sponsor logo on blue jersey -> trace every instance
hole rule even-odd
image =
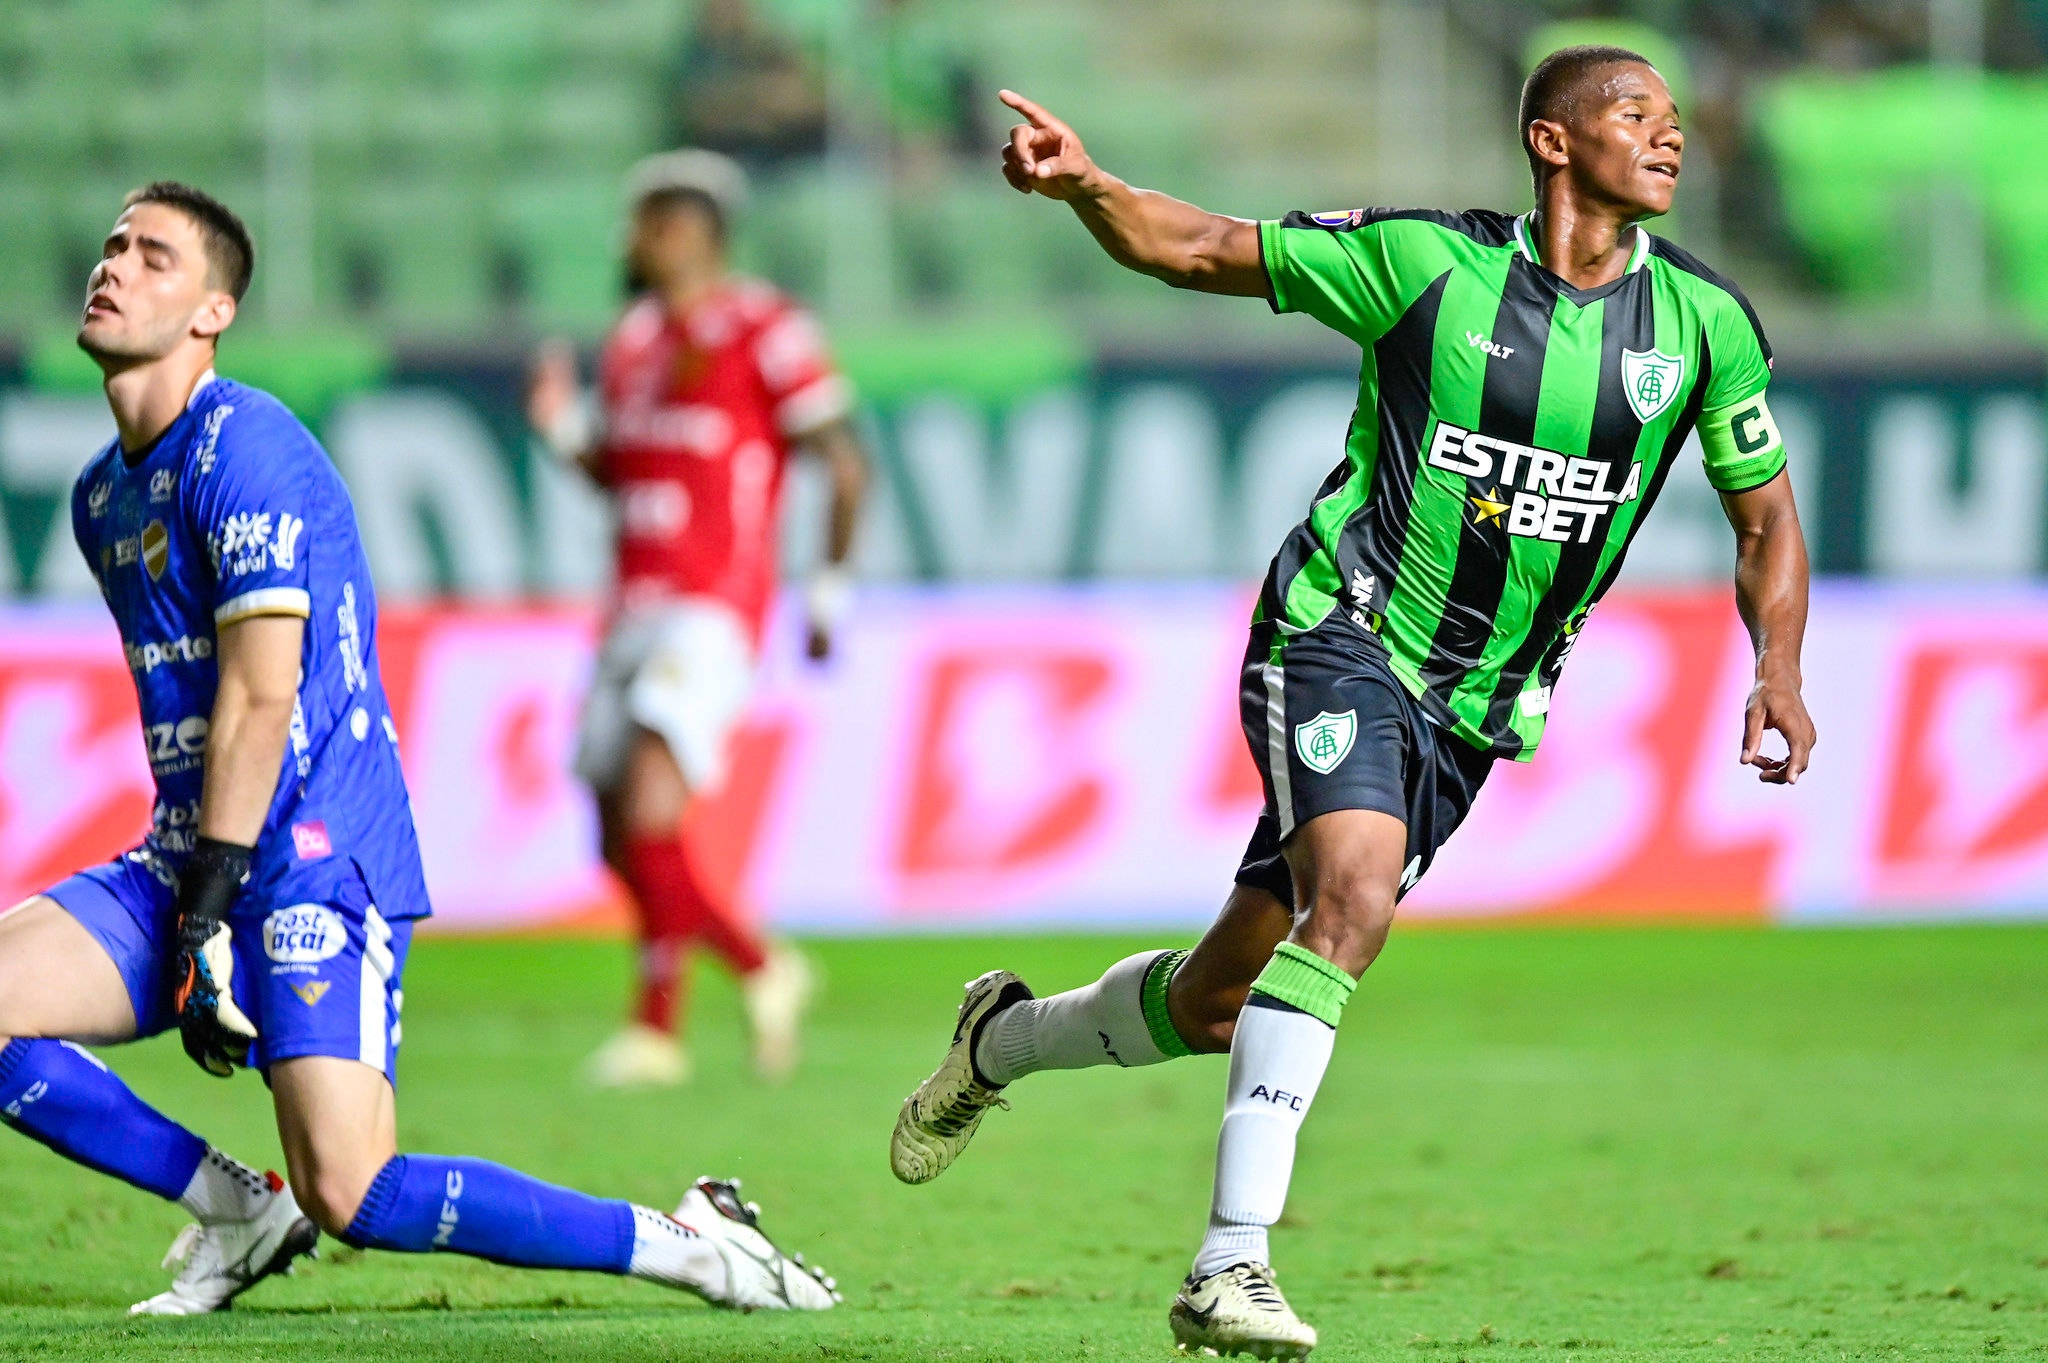
[[[124,648],[130,671],[146,675],[167,664],[210,661],[214,654],[214,640],[206,635],[194,636],[187,634],[167,642],[127,643]]]
[[[315,964],[335,958],[347,946],[347,931],[339,916],[326,906],[308,903],[275,910],[265,918],[262,931],[265,955],[272,961],[282,964]]]

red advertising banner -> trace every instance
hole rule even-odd
[[[1235,687],[1250,593],[1234,586],[1131,586],[869,591],[832,665],[803,662],[788,630],[772,634],[759,705],[737,740],[732,779],[694,818],[692,839],[707,868],[786,927],[833,932],[1202,921],[1220,904],[1261,800],[1237,727]],[[1764,787],[1737,760],[1750,654],[1726,591],[1614,597],[1600,609],[1573,657],[1536,762],[1499,765],[1468,819],[1403,910],[1424,917],[1549,914],[1854,920],[2048,914],[2048,589],[1893,590],[1833,585],[1818,590],[1805,661],[1807,693],[1823,738],[1810,774],[1795,788]],[[577,609],[389,611],[379,641],[441,927],[534,928],[615,919],[618,892],[596,862],[590,800],[567,769],[598,622]],[[130,844],[146,822],[151,799],[128,676],[110,625],[94,611],[18,608],[0,612],[9,647],[0,667],[0,901],[9,902]]]

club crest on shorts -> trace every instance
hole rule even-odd
[[[1321,713],[1313,719],[1296,726],[1295,745],[1297,753],[1304,764],[1318,774],[1328,774],[1344,761],[1352,749],[1355,740],[1357,723],[1355,710],[1348,710],[1340,714]]]
[[[1668,355],[1658,350],[1638,351],[1623,349],[1622,354],[1622,381],[1627,400],[1640,421],[1647,424],[1668,407],[1678,394],[1684,375],[1684,357]]]

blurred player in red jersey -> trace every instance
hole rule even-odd
[[[677,997],[689,947],[702,942],[741,977],[758,1070],[782,1077],[795,1063],[799,1024],[814,982],[803,956],[763,937],[695,868],[681,833],[690,804],[724,780],[728,742],[752,693],[758,645],[775,592],[780,491],[790,455],[802,451],[823,459],[832,488],[826,554],[806,590],[810,657],[825,659],[850,590],[845,567],[866,475],[865,455],[851,427],[852,392],[834,368],[814,319],[773,287],[728,272],[727,231],[747,192],[741,168],[714,153],[686,150],[648,158],[631,174],[628,264],[638,290],[603,348],[594,405],[580,391],[572,351],[547,347],[536,363],[527,412],[537,432],[611,494],[617,515],[617,595],[583,720],[576,768],[597,792],[605,859],[631,890],[641,915],[641,978],[635,1020],[591,1057],[590,1078],[606,1086],[675,1084],[688,1078],[689,1061],[676,1036]]]

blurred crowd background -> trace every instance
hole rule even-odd
[[[513,400],[529,345],[554,334],[594,346],[620,301],[621,173],[645,152],[688,143],[733,153],[756,181],[739,259],[817,308],[860,389],[886,479],[861,555],[871,577],[924,579],[1251,576],[1333,460],[1355,363],[1341,342],[1241,303],[1179,295],[1113,267],[1062,210],[1008,192],[993,157],[1010,119],[993,92],[1012,85],[1065,115],[1119,174],[1246,217],[1378,203],[1523,207],[1529,193],[1512,110],[1532,56],[1566,41],[1617,41],[1651,53],[1670,78],[1689,120],[1680,208],[1660,229],[1745,284],[1772,333],[1822,569],[1836,573],[2026,576],[2042,568],[2041,352],[2048,286],[2048,0],[1643,0],[1594,4],[1445,0],[1188,0],[1007,6],[928,0],[12,0],[0,38],[0,591],[50,597],[90,590],[51,513],[93,427],[92,372],[69,344],[82,282],[125,189],[160,175],[193,179],[241,209],[260,242],[257,281],[223,365],[283,393],[315,422],[355,484],[388,593],[423,596],[590,594],[603,580],[602,511],[528,449]],[[1717,574],[1724,559],[1711,501],[1693,487],[1635,569],[1643,581]],[[1098,534],[1102,506],[1139,505],[1115,535]]]

